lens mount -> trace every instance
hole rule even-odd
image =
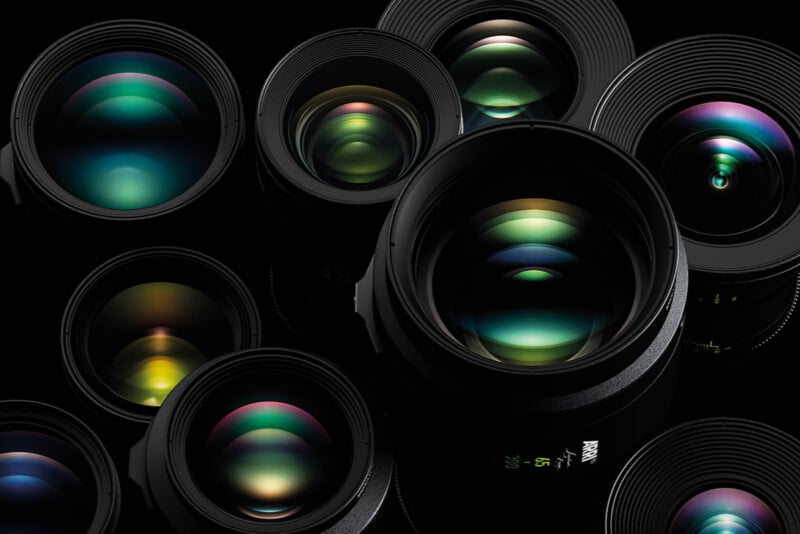
[[[471,25],[500,20],[529,24],[546,35],[548,41],[557,43],[566,54],[559,52],[556,57],[566,56],[570,67],[563,72],[574,80],[574,95],[552,110],[561,116],[534,116],[528,118],[545,119],[553,118],[579,125],[587,125],[596,103],[604,89],[614,76],[634,59],[635,54],[631,36],[623,18],[617,7],[610,1],[597,2],[580,0],[554,3],[540,0],[517,0],[506,2],[487,0],[450,0],[433,3],[422,0],[393,0],[385,10],[378,25],[380,29],[406,37],[438,55],[447,49],[448,41]],[[537,40],[528,44],[515,40],[512,44],[523,44],[517,50],[521,52],[534,51],[546,59],[553,57],[547,52],[553,48]],[[494,71],[494,78],[519,83],[518,77],[510,81],[506,76],[509,72]],[[503,34],[513,35],[504,28]],[[481,85],[490,80],[485,76]],[[474,91],[481,88],[473,85]],[[485,43],[493,46],[499,43]]]
[[[170,523],[180,532],[217,532],[220,528],[232,532],[294,533],[307,532],[362,532],[374,518],[388,491],[392,469],[391,453],[380,434],[379,425],[362,396],[350,380],[325,359],[292,350],[267,348],[234,353],[210,362],[181,383],[168,398],[154,419],[144,442],[144,453],[147,490]],[[333,442],[340,441],[345,448],[339,451],[337,466],[341,468],[325,498],[299,515],[256,520],[225,507],[210,493],[216,489],[203,482],[207,474],[200,472],[214,469],[198,451],[197,441],[218,418],[232,407],[243,405],[250,408],[253,400],[262,397],[293,399],[286,402],[312,414],[329,430]]]
[[[633,456],[619,474],[608,501],[605,523],[605,534],[618,534],[648,532],[665,532],[680,515],[681,506],[707,491],[733,492],[732,502],[763,502],[770,508],[782,526],[781,532],[793,532],[800,529],[800,460],[797,453],[800,443],[792,436],[762,423],[734,418],[716,418],[689,422],[669,430],[646,445]],[[776,532],[758,524],[759,532]],[[737,518],[736,510],[728,509],[731,519]],[[683,530],[672,530],[676,534],[682,534]]]
[[[781,188],[775,194],[780,206],[764,210],[772,219],[769,225],[760,225],[760,234],[744,234],[721,241],[690,232],[684,239],[691,270],[695,272],[726,276],[730,280],[757,280],[785,272],[797,266],[800,250],[794,237],[800,229],[800,187],[794,157],[800,133],[800,106],[797,89],[800,78],[800,57],[770,43],[747,37],[718,35],[705,35],[675,41],[648,52],[626,69],[609,87],[597,106],[590,127],[646,161],[652,148],[653,132],[664,122],[664,118],[694,108],[695,121],[707,132],[718,132],[725,148],[743,153],[742,143],[724,134],[733,125],[720,123],[720,118],[727,116],[743,122],[738,131],[747,126],[750,135],[762,144],[775,140],[783,153],[789,152],[789,161],[783,165]],[[716,106],[726,108],[713,117],[708,111]],[[676,209],[678,222],[683,224],[680,212]],[[778,152],[773,146],[766,154]]]
[[[92,490],[95,505],[91,520],[84,531],[90,534],[104,534],[114,532],[118,521],[121,508],[120,482],[111,458],[99,438],[83,423],[70,414],[56,407],[33,401],[11,400],[0,402],[0,438],[3,448],[11,447],[7,452],[16,453],[35,452],[39,458],[46,457],[48,462],[54,462],[62,468],[81,473],[92,480],[79,480]],[[69,460],[86,465],[80,470],[63,458],[51,457],[48,449],[53,447]],[[15,441],[26,442],[28,451],[15,449]],[[37,514],[48,515],[52,510],[35,510]],[[64,524],[58,528],[67,528]],[[3,520],[11,519],[4,516]]]
[[[11,121],[12,142],[17,166],[16,175],[23,189],[51,207],[97,219],[114,220],[143,220],[173,212],[204,195],[223,175],[232,161],[243,137],[242,104],[234,79],[220,58],[201,41],[174,27],[150,21],[124,20],[96,24],[76,31],[56,42],[35,60],[19,84],[12,106]],[[120,52],[133,52],[158,56],[180,64],[205,84],[215,110],[213,120],[218,123],[219,140],[214,142],[213,153],[206,168],[199,170],[185,190],[173,192],[170,196],[117,209],[82,199],[65,189],[48,170],[37,142],[37,115],[51,88],[73,68],[100,56]],[[180,89],[149,76],[146,83],[172,94],[181,94]],[[131,176],[122,176],[117,172],[118,194],[131,194]],[[135,128],[138,123],[131,119],[134,108],[122,102],[116,108]],[[121,72],[118,76],[129,76],[124,80],[112,80],[119,84],[130,83],[130,73]],[[140,107],[147,103],[145,97],[129,102]],[[161,176],[162,167],[153,167],[153,176]],[[137,161],[152,164],[151,158],[138,157]],[[156,112],[156,107],[150,103],[149,112]],[[83,166],[100,163],[96,159]],[[98,142],[106,142],[101,135]]]
[[[241,279],[223,264],[212,258],[191,250],[171,247],[155,247],[132,251],[113,258],[90,273],[73,293],[62,319],[62,354],[65,367],[73,385],[84,398],[112,415],[132,422],[145,423],[151,419],[162,399],[182,376],[207,360],[234,350],[242,350],[259,346],[261,337],[261,321],[254,298]],[[151,403],[146,400],[147,395],[157,395]]]
[[[649,381],[642,378],[659,374],[671,359],[685,303],[687,274],[677,229],[663,194],[641,165],[611,144],[577,128],[546,122],[518,123],[488,128],[463,136],[434,155],[415,173],[387,220],[375,256],[373,267],[358,287],[357,307],[381,346],[390,349],[438,387],[463,394],[476,389],[495,391],[505,404],[511,396],[517,405],[541,414],[583,409],[612,397],[620,402],[624,389],[635,397]],[[576,228],[563,205],[572,205],[602,222],[605,237],[615,242],[622,268],[617,280],[629,293],[629,301],[615,330],[602,333],[602,339],[588,353],[534,365],[511,362],[476,351],[447,319],[449,305],[441,296],[452,279],[462,276],[447,262],[449,243],[458,242],[459,228],[473,228],[470,217],[489,208],[502,218],[515,213],[529,214],[534,219],[505,229],[542,242],[511,245],[511,253],[524,252],[523,264],[532,258],[538,266],[548,260],[580,256],[572,238],[564,242],[569,250],[559,251],[551,237],[559,228]],[[513,278],[536,285],[563,277],[565,290],[579,296],[589,289],[579,272],[549,273],[546,266],[518,270],[513,263]],[[516,332],[508,321],[494,330],[510,333],[507,344],[525,345],[528,341],[564,345],[538,332]],[[541,319],[563,310],[548,300],[542,316],[535,308],[531,313]],[[476,259],[465,254],[460,268],[468,280]],[[532,205],[509,211],[505,205],[537,199]],[[554,213],[550,219],[563,219],[565,226],[542,220],[540,213]],[[573,336],[585,344],[593,337],[582,331]],[[492,255],[490,262],[505,262],[507,252]],[[468,286],[456,286],[452,291],[456,296],[472,290]],[[566,310],[565,317],[583,317],[583,311]],[[492,328],[503,320],[491,315],[486,323]],[[450,307],[462,313],[464,305],[452,300]],[[585,284],[569,285],[573,274]],[[536,298],[528,296],[520,305],[530,305]],[[484,319],[477,315],[467,321],[479,324]],[[575,332],[576,326],[564,327],[565,335]]]
[[[444,67],[430,54],[412,43],[392,34],[370,29],[346,29],[323,34],[300,45],[284,57],[266,81],[259,100],[257,130],[260,159],[265,171],[282,192],[300,202],[322,202],[351,205],[381,204],[393,200],[403,186],[406,174],[429,152],[461,132],[460,106],[457,92]]]

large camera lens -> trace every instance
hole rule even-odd
[[[437,532],[457,524],[459,528],[512,524],[526,508],[519,500],[545,485],[554,493],[563,480],[592,476],[658,426],[672,395],[675,358],[686,295],[687,271],[677,228],[664,195],[644,168],[621,150],[581,129],[554,123],[518,122],[470,132],[436,153],[418,169],[396,203],[382,231],[371,269],[358,285],[356,304],[378,348],[393,367],[403,412],[408,415],[402,432],[406,505],[422,532]],[[502,518],[463,516],[458,508],[471,500],[515,510]],[[477,498],[465,477],[474,475],[498,491]],[[442,482],[457,485],[446,498],[435,497]],[[437,437],[419,442],[420,433]],[[576,459],[585,452],[586,462]]]
[[[611,79],[634,58],[633,44],[623,19],[616,6],[609,2],[570,1],[554,3],[535,0],[516,0],[509,2],[490,2],[470,0],[450,0],[433,4],[420,0],[395,0],[386,8],[378,28],[399,34],[434,52],[448,69],[458,88],[462,101],[465,131],[509,120],[532,119],[563,120],[586,125],[594,105]]]
[[[173,211],[200,196],[220,178],[232,159],[242,136],[241,104],[233,78],[220,59],[201,42],[175,28],[151,22],[123,21],[98,24],[78,31],[55,43],[33,63],[18,89],[12,113],[12,136],[21,188],[56,207],[94,217],[118,219],[141,219]]]
[[[690,422],[669,430],[646,445],[631,458],[618,477],[609,499],[606,516],[606,533],[613,534],[652,532],[667,532],[671,534],[783,534],[797,531],[800,526],[800,459],[797,439],[765,424],[739,419],[718,418]],[[766,462],[752,462],[753,458],[770,459]]]
[[[796,85],[800,82],[800,58],[772,44],[747,38],[700,36],[666,44],[638,59],[608,88],[593,117],[592,128],[636,155],[652,171],[666,191],[684,236],[693,280],[686,340],[694,350],[713,353],[744,352],[763,346],[783,329],[794,309],[798,294],[797,264],[800,250],[794,238],[799,226],[800,187],[797,178],[798,127],[800,122]],[[718,77],[717,68],[730,72],[730,76]]]
[[[179,532],[263,532],[267,533],[362,532],[372,521],[387,494],[393,461],[381,434],[380,425],[357,389],[338,369],[316,356],[283,349],[259,349],[232,354],[209,363],[188,377],[171,394],[155,418],[144,441],[134,451],[134,478],[140,481],[162,513]]]
[[[324,210],[327,204],[380,204],[393,200],[409,172],[430,151],[461,132],[460,109],[457,91],[443,66],[431,55],[415,45],[396,36],[375,30],[352,29],[336,31],[316,37],[300,45],[286,56],[272,72],[261,93],[257,122],[262,169],[270,178],[263,181],[271,203],[285,203],[287,194],[302,205],[319,204]]]
[[[118,416],[137,421],[147,421],[181,379],[212,358],[234,350],[257,346],[260,339],[260,321],[253,297],[238,277],[223,265],[208,257],[185,249],[155,248],[135,251],[114,258],[91,273],[74,293],[65,313],[63,325],[63,349],[67,369],[79,391],[101,407]]]
[[[0,404],[0,534],[35,533],[99,534],[113,532],[118,518],[120,505],[119,482],[109,456],[96,436],[81,423],[68,414],[50,406],[28,401],[5,401]]]

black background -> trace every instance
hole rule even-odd
[[[256,183],[252,120],[261,86],[276,62],[296,45],[321,32],[349,26],[374,26],[386,4],[382,1],[346,1],[318,3],[286,2],[275,8],[273,3],[250,4],[227,2],[204,8],[174,7],[164,2],[107,3],[94,9],[67,2],[51,8],[35,2],[20,2],[14,7],[15,16],[6,16],[0,38],[3,62],[0,80],[0,110],[9,109],[17,83],[36,56],[60,36],[91,23],[118,18],[142,18],[161,21],[180,27],[206,42],[227,62],[239,85],[245,109],[247,140],[227,180],[240,194],[241,204],[230,199],[216,206],[210,225],[187,225],[168,229],[148,228],[146,235],[137,236],[138,244],[191,246],[218,257],[245,278],[260,300],[265,323],[265,344],[292,344],[325,350],[326,340],[314,335],[293,338],[277,318],[266,292],[268,263],[282,252],[272,244],[276,233],[291,235],[291,228],[276,227],[251,193]],[[66,383],[60,360],[59,331],[61,313],[73,289],[97,264],[133,246],[128,240],[99,234],[86,227],[71,229],[54,220],[36,220],[24,211],[3,206],[5,284],[2,295],[7,317],[0,325],[0,339],[4,340],[0,355],[0,398],[26,398],[46,401],[68,409],[92,425],[112,450],[127,494],[120,531],[167,531],[156,519],[144,514],[135,488],[127,482],[127,447],[145,430],[141,427],[115,424],[80,403]],[[699,366],[694,355],[684,354],[681,384],[669,424],[691,418],[721,414],[759,418],[798,434],[794,379],[789,366],[797,356],[794,340],[795,324],[790,324],[789,333],[760,354],[740,362],[706,358]],[[744,10],[724,3],[703,4],[703,16],[692,9],[699,3],[684,0],[658,3],[618,0],[618,4],[629,24],[639,53],[675,38],[701,33],[732,33],[764,38],[800,53],[796,20],[785,5],[773,0],[749,4]],[[609,488],[605,482],[597,486],[595,503],[581,503],[595,514],[586,518],[585,532],[600,532],[601,510]],[[376,532],[399,532],[399,517],[390,512],[376,527]],[[8,134],[0,134],[0,141],[8,140]],[[793,414],[784,419],[778,412]]]

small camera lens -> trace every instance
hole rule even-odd
[[[147,421],[176,385],[192,371],[213,358],[237,349],[257,346],[260,335],[259,317],[253,297],[242,281],[226,267],[210,257],[185,249],[157,247],[134,251],[116,257],[94,270],[74,292],[63,319],[63,357],[74,385],[90,400],[111,413],[130,420]]]
[[[769,42],[738,36],[699,35],[665,44],[638,58],[612,82],[597,105],[590,127],[635,155],[654,174],[666,192],[684,238],[692,279],[684,340],[691,351],[742,356],[762,348],[780,336],[794,312],[798,296],[798,270],[800,251],[795,238],[800,227],[800,189],[797,154],[800,113],[796,105],[800,83],[800,57]]]
[[[381,509],[389,488],[393,466],[392,453],[384,440],[382,426],[353,382],[331,363],[315,355],[290,350],[269,348],[232,353],[205,364],[177,386],[153,419],[145,439],[133,449],[133,478],[141,484],[154,503],[178,532],[196,533],[227,532],[304,534],[314,532],[364,532]]]

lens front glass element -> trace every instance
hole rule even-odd
[[[200,77],[175,61],[149,52],[123,51],[103,54],[84,61],[66,71],[46,92],[35,119],[35,138],[38,155],[47,172],[58,185],[75,197],[98,207],[119,210],[134,210],[152,207],[166,202],[185,192],[202,177],[215,156],[220,134],[219,111],[209,87]]]
[[[445,42],[438,54],[452,75],[462,97],[465,131],[483,126],[512,119],[538,119],[559,120],[565,115],[577,91],[574,65],[567,48],[548,33],[531,24],[510,19],[496,19],[470,25]]]
[[[313,175],[321,181],[340,187],[355,189],[375,188],[394,182],[403,177],[419,158],[422,150],[422,129],[419,113],[410,102],[396,93],[378,87],[362,85],[350,85],[329,90],[319,94],[304,104],[296,114],[291,135],[299,162]]]
[[[436,262],[433,283],[436,311],[451,335],[472,352],[490,360],[523,366],[542,366],[574,360],[587,356],[612,339],[622,328],[632,308],[636,289],[632,263],[621,242],[589,213],[574,205],[554,200],[531,198],[500,203],[477,213],[452,233]]]
[[[751,493],[733,488],[716,488],[698,494],[685,503],[676,514],[668,534],[784,534],[783,529],[778,518],[769,505]]]

